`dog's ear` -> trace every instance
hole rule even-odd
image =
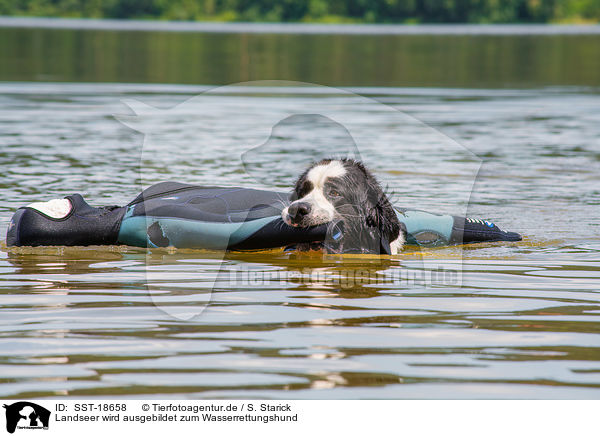
[[[375,206],[368,210],[366,218],[366,225],[369,227],[374,228],[373,236],[379,240],[379,254],[391,255],[390,241],[396,239],[392,237],[394,232],[391,228],[391,224],[388,220],[384,206],[380,200]]]
[[[379,254],[384,255],[392,255],[392,253],[390,243],[388,237],[383,234],[381,234],[380,241],[380,250]]]
[[[395,211],[387,199],[384,194],[378,199],[378,200],[372,208],[367,211],[366,222],[367,226],[376,228],[380,244],[380,254],[384,254],[391,255],[391,251],[390,242],[396,240],[402,228]],[[406,231],[405,226],[403,231]]]

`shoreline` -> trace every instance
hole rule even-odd
[[[0,28],[32,28],[78,30],[174,32],[219,33],[250,33],[295,34],[396,35],[506,35],[575,35],[600,34],[600,24],[414,24],[333,24],[311,23],[219,22],[106,19],[69,18],[24,17],[0,16]]]

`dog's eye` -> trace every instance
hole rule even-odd
[[[329,192],[329,195],[333,197],[340,197],[341,195],[337,190],[333,189],[332,188]]]

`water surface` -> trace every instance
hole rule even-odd
[[[515,88],[549,86],[600,86],[600,27],[523,26],[527,33],[514,26],[404,26],[399,29],[415,29],[414,33],[395,34],[396,26],[365,26],[381,32],[335,33],[282,33],[268,25],[216,24],[206,26],[226,31],[233,26],[234,32],[184,32],[186,23],[158,23],[154,26],[164,31],[137,31],[134,24],[127,31],[122,23],[113,30],[83,29],[91,26],[86,21],[73,20],[81,26],[73,29],[58,19],[58,29],[42,28],[0,27],[0,80],[11,81],[112,82],[220,85],[246,81],[272,79],[308,82],[331,86],[442,87]]]

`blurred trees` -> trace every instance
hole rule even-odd
[[[395,23],[527,23],[600,21],[600,0],[0,0],[0,15],[13,15],[107,18],[156,18],[178,20],[252,21],[281,21]]]

